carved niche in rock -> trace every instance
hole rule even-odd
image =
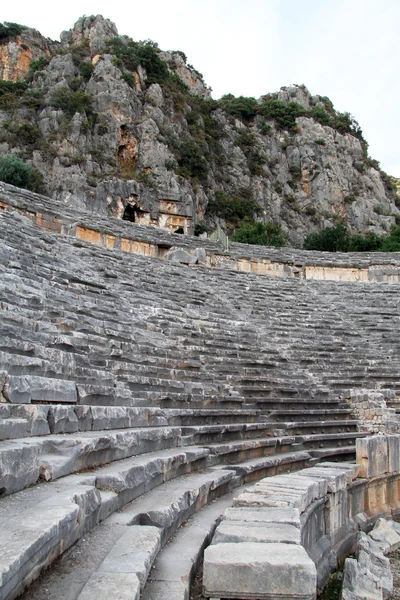
[[[135,169],[137,164],[138,156],[138,143],[133,133],[129,130],[127,125],[122,125],[120,128],[120,136],[117,153],[118,155],[118,164],[121,169]]]

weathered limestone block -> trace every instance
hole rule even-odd
[[[198,257],[191,254],[185,250],[180,248],[171,248],[164,256],[164,260],[180,263],[188,265],[195,264],[198,262]]]
[[[84,405],[97,404],[106,404],[113,405],[115,402],[115,389],[112,387],[100,385],[86,384],[77,384],[77,394],[79,399],[79,403]]]
[[[343,470],[342,472],[337,469],[328,469],[330,468],[320,467],[312,467],[308,469],[300,471],[295,474],[299,477],[306,477],[310,479],[314,479],[321,482],[321,484],[325,490],[321,494],[320,498],[328,492],[333,493],[346,487],[347,483],[347,474]]]
[[[386,553],[396,550],[400,547],[400,535],[390,524],[387,520],[381,518],[377,520],[373,529],[369,534],[369,536],[373,541],[378,543],[381,547],[383,552]]]
[[[400,435],[387,435],[388,453],[388,473],[396,472],[400,472]]]
[[[370,572],[380,580],[382,587],[383,598],[386,599],[392,595],[393,589],[393,578],[390,567],[390,561],[383,553],[379,544],[373,541],[371,537],[362,532],[361,532],[358,537],[357,559],[360,567],[368,569]]]
[[[77,394],[75,382],[67,380],[52,379],[38,376],[22,375],[24,376],[9,376],[4,387],[4,395],[9,402],[17,404],[27,404],[33,401],[63,402],[70,403],[77,403]]]
[[[21,515],[14,516],[2,524],[2,547],[8,549],[1,555],[0,566],[0,600],[17,597],[30,582],[36,577],[40,570],[46,567],[62,552],[98,522],[97,517],[101,501],[99,492],[92,487],[88,486],[76,485],[67,490],[63,490],[32,507],[29,503],[27,509],[23,511]],[[21,523],[28,524],[21,528]]]
[[[342,589],[341,600],[383,600],[382,586],[380,580],[370,572],[368,568],[360,566],[356,559],[348,558],[345,561],[343,584]]]
[[[378,435],[373,437],[359,438],[356,441],[356,459],[360,467],[359,477],[363,477],[367,478],[377,476],[388,472],[388,446],[386,436]]]
[[[0,440],[14,439],[24,437],[26,433],[28,427],[28,423],[26,419],[14,418],[7,418],[5,419],[0,416]]]
[[[213,538],[212,544],[227,543],[252,542],[267,543],[282,543],[301,544],[300,529],[292,525],[276,523],[259,523],[244,521],[232,521],[224,520],[218,526]]]
[[[36,445],[30,444],[28,440],[22,448],[11,442],[2,442],[0,452],[0,494],[10,494],[37,482],[40,475],[40,460],[41,446],[37,444]]]
[[[330,537],[332,544],[336,543],[336,536],[340,539],[343,529],[349,526],[349,501],[347,489],[341,489],[334,493],[330,493],[327,497],[327,500],[325,508],[325,520],[326,534]]]
[[[38,436],[47,435],[50,433],[50,429],[48,421],[48,415],[50,407],[45,405],[16,405],[14,408],[13,414],[20,416],[28,420],[28,431],[31,436]]]
[[[109,600],[113,598],[120,600],[140,600],[140,583],[138,577],[132,573],[104,573],[96,572],[91,577],[79,595],[77,600]]]
[[[78,419],[73,406],[64,406],[54,405],[49,408],[48,420],[51,433],[73,433],[78,431]]]
[[[358,477],[360,469],[360,465],[356,464],[352,464],[329,462],[323,462],[323,469],[327,468],[342,472],[344,472],[346,476],[346,480],[347,484],[351,483],[355,479]],[[319,466],[315,468],[321,468],[321,464]]]
[[[151,526],[128,526],[126,532],[122,535],[113,547],[98,569],[100,573],[132,573],[136,574],[142,586],[144,586],[150,571],[153,562],[161,547],[161,532],[160,528]]]
[[[315,565],[302,547],[294,544],[254,543],[245,542],[237,544],[233,543],[212,545],[207,548],[204,555],[204,567],[203,584],[205,596],[215,598],[231,598],[268,600],[294,597],[303,600],[314,600],[316,596],[317,575]]]
[[[296,528],[300,528],[300,511],[296,508],[278,508],[270,507],[266,508],[250,507],[232,507],[225,510],[223,518],[232,521],[236,521],[262,523],[267,523],[286,524],[295,526]]]

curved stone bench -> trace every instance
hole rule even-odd
[[[294,474],[279,475],[262,480],[246,490],[234,500],[233,507],[226,510],[221,523],[216,529],[211,546],[205,550],[203,586],[206,597],[217,598],[293,598],[302,597],[312,599],[316,597],[317,586],[322,587],[330,574],[354,548],[359,530],[369,530],[378,518],[400,514],[400,436],[391,435],[366,438],[357,441],[357,464],[326,463],[300,470]],[[296,566],[288,560],[288,553],[299,558]],[[265,581],[258,578],[261,571],[269,573]],[[268,578],[275,569],[280,573],[280,577]]]

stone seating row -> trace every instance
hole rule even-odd
[[[357,422],[353,420],[337,421],[290,422],[263,420],[255,421],[253,415],[236,413],[237,423],[228,422],[233,420],[221,412],[216,414],[219,424],[168,425],[169,420],[176,423],[180,420],[179,410],[172,412],[148,409],[141,411],[135,409],[128,411],[91,407],[90,411],[83,407],[52,406],[48,408],[38,404],[37,410],[28,410],[28,415],[31,419],[31,432],[38,434],[27,437],[17,436],[29,419],[14,418],[3,419],[0,425],[6,431],[13,428],[16,433],[14,437],[0,442],[0,489],[3,494],[10,494],[43,480],[54,480],[72,473],[106,464],[129,456],[158,451],[166,448],[206,446],[210,453],[209,460],[222,459],[228,463],[273,453],[283,445],[289,450],[308,451],[311,455],[319,458],[332,454],[354,454],[355,439],[366,434],[357,432]],[[191,421],[188,410],[183,416],[186,422]],[[205,411],[205,418],[212,418],[212,411]],[[126,424],[124,428],[112,428]],[[200,418],[202,410],[195,415]]]
[[[393,274],[398,281],[398,272],[399,260],[395,254],[381,253],[330,253],[303,251],[292,248],[275,248],[234,243],[230,243],[229,252],[224,251],[219,245],[207,239],[196,238],[174,234],[169,231],[143,225],[128,223],[124,220],[107,218],[103,207],[95,206],[97,215],[74,209],[58,201],[0,182],[0,209],[11,211],[17,210],[26,215],[36,224],[48,230],[66,234],[77,235],[108,246],[111,240],[117,241],[121,247],[123,238],[127,246],[131,246],[131,241],[138,246],[143,245],[136,251],[147,252],[153,251],[153,255],[163,257],[167,249],[177,246],[192,252],[199,248],[206,252],[209,258],[215,255],[220,260],[214,261],[221,266],[225,263],[231,268],[232,259],[244,262],[248,269],[253,268],[252,261],[256,262],[276,263],[270,272],[285,273],[298,277],[309,271],[317,270],[316,276],[321,278],[322,273],[318,271],[318,267],[348,268],[354,271],[358,268],[371,270],[379,280],[379,274]]]
[[[325,463],[290,474],[269,477],[246,489],[234,499],[233,506],[225,511],[222,522],[217,526],[211,545],[205,552],[203,581],[205,596],[217,599],[230,598],[304,598],[315,600],[317,587],[322,586],[330,573],[354,548],[359,530],[369,530],[378,517],[399,515],[400,507],[398,485],[400,474],[400,435],[377,435],[357,440],[357,464]]]
[[[165,500],[168,488],[167,482],[174,488],[173,480],[178,484],[180,497],[169,504],[163,513],[158,499],[153,504],[159,517],[148,517],[149,497],[145,496],[134,518],[130,517],[132,524],[150,525],[166,529],[162,534],[163,543],[191,513],[218,495],[246,480],[250,481],[281,469],[288,470],[301,467],[310,460],[310,454],[304,451],[290,451],[293,438],[279,439],[244,444],[179,447],[172,447],[125,458],[101,467],[92,467],[88,472],[69,475],[64,471],[64,476],[54,481],[35,486],[2,499],[0,518],[3,548],[0,559],[0,600],[15,598],[31,580],[59,554],[97,524],[128,503],[153,489],[156,496]],[[181,477],[189,473],[192,481],[201,481],[191,490],[188,479],[182,482]],[[67,445],[73,442],[73,437],[68,436]],[[28,528],[21,531],[21,521]]]

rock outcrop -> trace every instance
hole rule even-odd
[[[217,102],[213,100],[201,74],[188,64],[183,52],[162,52],[153,41],[136,42],[118,34],[114,24],[100,16],[81,17],[72,29],[61,34],[61,43],[48,41],[34,30],[23,27],[19,34],[0,39],[0,76],[15,83],[27,78],[27,89],[17,87],[0,97],[0,155],[17,154],[37,172],[45,193],[77,209],[166,228],[181,233],[193,232],[196,222],[205,221],[209,224],[221,222],[231,231],[245,215],[279,224],[292,245],[301,245],[306,234],[339,221],[346,222],[352,231],[386,233],[399,217],[399,202],[392,182],[368,156],[367,146],[358,127],[348,116],[337,113],[327,98],[312,96],[304,86],[290,86],[259,100],[228,97]],[[281,110],[290,121],[283,122],[276,109]],[[252,106],[251,110],[243,109],[242,100]]]

